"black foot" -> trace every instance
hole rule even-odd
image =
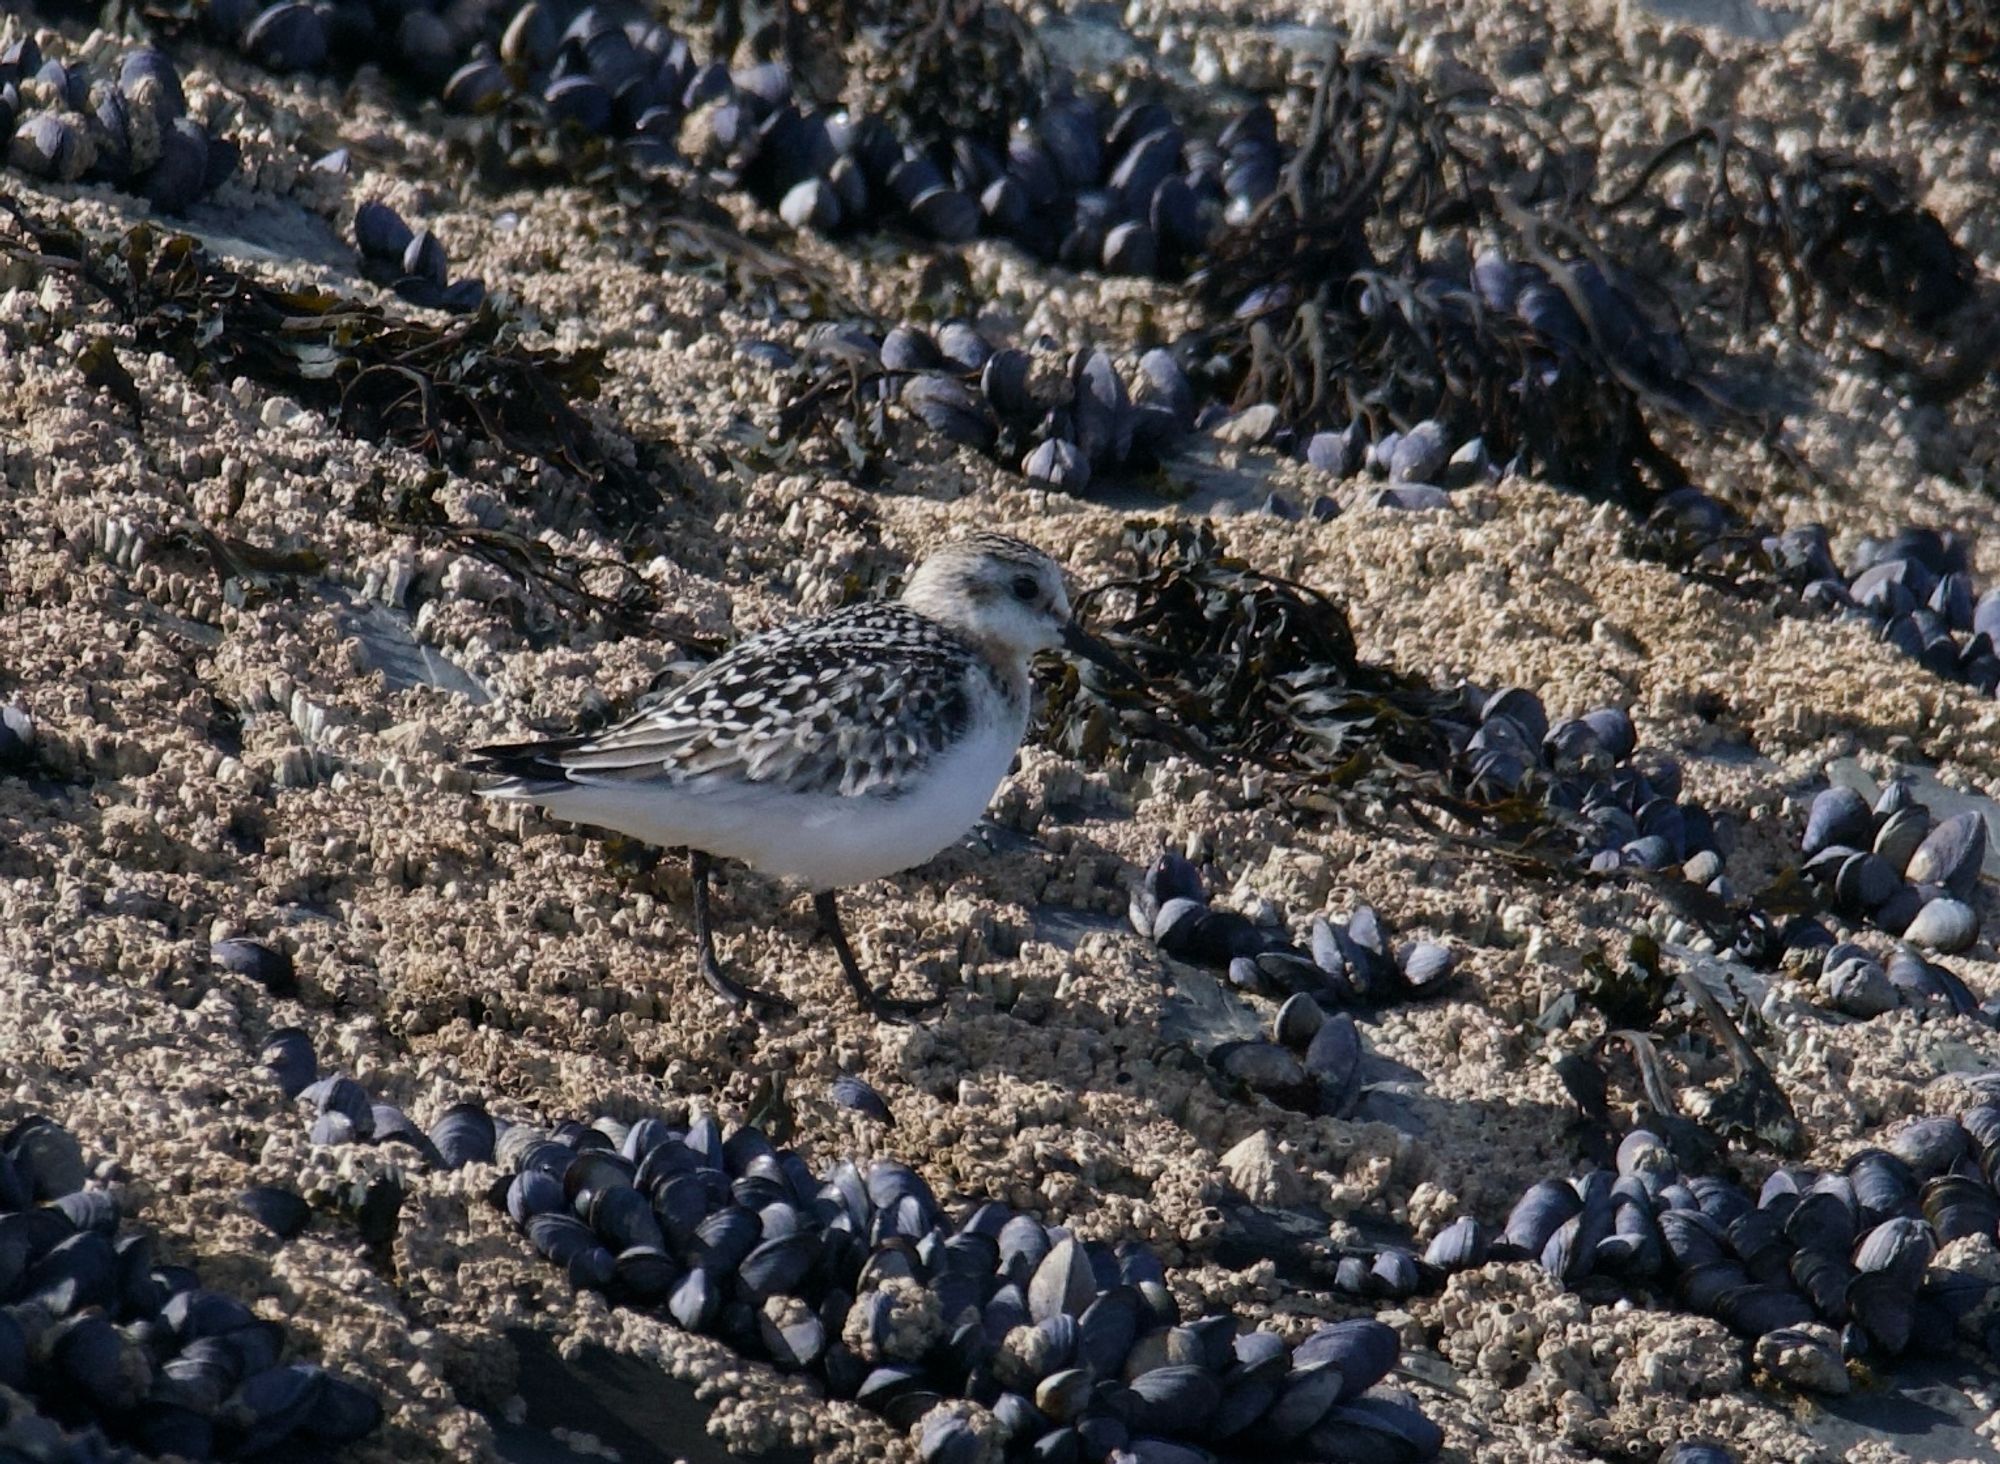
[[[946,1000],[946,994],[940,991],[927,998],[900,998],[888,995],[884,990],[877,988],[863,992],[860,998],[862,1006],[879,1020],[895,1023],[913,1023],[942,1007]]]
[[[879,1020],[902,1023],[915,1021],[943,1004],[946,998],[942,991],[928,998],[910,999],[889,996],[884,989],[870,986],[862,972],[844,933],[833,892],[823,892],[815,896],[815,909],[820,919],[820,932],[832,945],[840,961],[844,975],[863,1008]]]
[[[790,1013],[796,1009],[793,1003],[779,994],[745,984],[724,972],[715,953],[708,899],[708,882],[712,863],[707,855],[699,851],[691,851],[692,903],[698,950],[698,970],[709,986],[733,1007],[776,1013]]]
[[[732,977],[723,970],[712,951],[704,951],[698,961],[700,973],[709,986],[731,1006],[786,1015],[796,1010],[795,1004],[786,997],[766,989],[751,986]]]

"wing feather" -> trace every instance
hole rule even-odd
[[[662,699],[600,734],[480,750],[484,771],[578,783],[662,782],[674,785],[726,780],[853,796],[899,792],[911,774],[963,737],[972,714],[971,676],[992,676],[981,656],[965,641],[906,607],[893,603],[862,606],[748,639]]]

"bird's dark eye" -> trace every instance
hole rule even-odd
[[[1034,601],[1039,593],[1039,586],[1037,581],[1032,575],[1020,574],[1013,579],[1011,587],[1013,595],[1019,600],[1025,603]]]

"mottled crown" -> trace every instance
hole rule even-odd
[[[935,550],[914,572],[901,598],[910,607],[1008,659],[1021,660],[1059,644],[1072,613],[1062,570],[1047,554],[1027,542],[1000,534],[981,532],[952,541]]]

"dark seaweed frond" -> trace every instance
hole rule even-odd
[[[1450,700],[1413,679],[1361,659],[1343,608],[1317,591],[1260,571],[1224,551],[1208,525],[1134,523],[1124,535],[1132,572],[1079,596],[1078,612],[1144,679],[1138,687],[1095,675],[1065,677],[1051,694],[1044,737],[1052,746],[1090,762],[1144,742],[1161,743],[1211,765],[1272,773],[1289,783],[1326,792],[1365,787],[1381,795],[1397,784],[1425,783],[1440,797],[1450,748],[1433,718]]]
[[[590,484],[592,503],[609,524],[633,525],[660,510],[659,485],[612,457],[576,404],[595,400],[601,388],[602,357],[589,349],[563,353],[529,344],[522,324],[498,303],[441,323],[391,313],[319,287],[291,289],[259,281],[214,258],[193,237],[139,224],[112,243],[92,244],[67,229],[43,224],[12,199],[0,194],[0,205],[42,263],[82,275],[115,308],[141,349],[161,352],[197,381],[228,381],[240,375],[285,394],[363,438],[400,444],[442,465],[469,465],[468,447],[477,442],[516,462],[554,467]]]

